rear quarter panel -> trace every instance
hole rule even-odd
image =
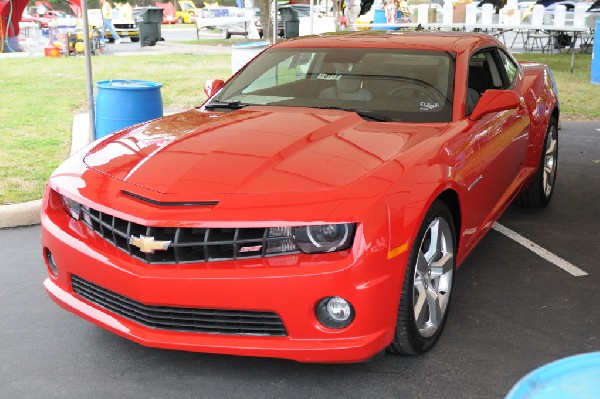
[[[531,121],[530,132],[527,155],[523,166],[536,169],[539,163],[541,149],[543,145],[545,134],[550,118],[554,115],[558,122],[559,112],[559,105],[557,89],[550,69],[544,64],[529,62],[520,62],[524,74],[521,93],[526,103],[530,116]]]

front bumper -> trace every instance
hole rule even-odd
[[[115,26],[115,30],[119,37],[123,38],[130,37],[135,38],[139,38],[139,29],[120,29],[116,27]],[[112,37],[111,31],[107,30],[106,29],[105,36],[108,37]]]
[[[58,305],[103,328],[145,346],[211,353],[283,358],[306,362],[356,362],[366,360],[381,351],[391,342],[394,333],[401,283],[403,278],[405,259],[401,256],[390,262],[386,257],[386,251],[367,250],[359,245],[344,254],[338,253],[315,255],[294,254],[267,258],[180,265],[149,265],[129,257],[92,231],[84,224],[69,218],[62,209],[51,209],[46,199],[42,216],[42,243],[44,251],[49,250],[58,268],[57,276],[50,272],[43,285],[50,296]],[[148,327],[113,313],[77,295],[71,284],[71,276],[77,276],[108,290],[147,305],[273,312],[281,318],[287,332],[287,336],[261,336],[214,334],[165,330]],[[355,320],[347,327],[339,330],[329,329],[320,324],[315,315],[315,307],[323,297],[340,296],[351,302],[356,312]]]

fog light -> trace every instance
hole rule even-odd
[[[335,296],[337,297],[330,297],[322,299],[318,304],[315,311],[318,320],[326,327],[337,329],[343,328],[349,325],[354,318],[354,310],[351,304],[343,298]]]
[[[51,272],[54,276],[58,276],[58,269],[50,250],[46,247],[44,250],[44,255],[46,259],[46,262]]]

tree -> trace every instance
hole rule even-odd
[[[270,6],[271,0],[258,0],[259,9],[260,13],[260,17],[261,25],[263,29],[263,37],[265,40],[270,39],[271,35],[271,25],[270,10]]]

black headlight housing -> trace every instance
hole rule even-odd
[[[355,225],[344,223],[342,224],[330,224],[302,226],[293,228],[293,235],[297,245],[300,250],[305,253],[323,253],[339,251],[347,249],[352,245],[354,239]]]

